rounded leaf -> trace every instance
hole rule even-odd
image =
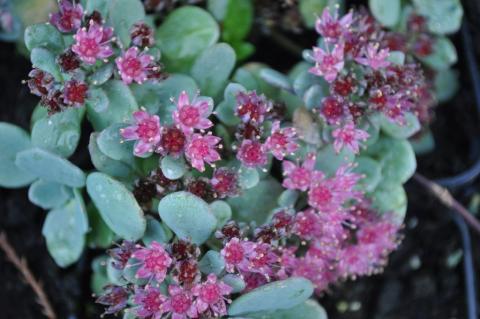
[[[240,196],[234,198],[230,198],[226,201],[231,205],[233,211],[234,219],[240,221],[249,222],[254,221],[258,224],[262,224],[267,221],[269,215],[272,210],[277,207],[277,199],[283,190],[283,189],[279,182],[272,178],[269,177],[262,180],[254,187],[244,191]]]
[[[363,191],[370,192],[374,190],[380,182],[382,178],[381,171],[382,167],[379,162],[371,158],[365,156],[361,156],[357,158],[356,157],[355,162],[358,165],[354,168],[353,172],[365,176],[359,181],[360,189]]]
[[[254,319],[297,319],[301,313],[301,319],[327,319],[327,314],[323,307],[320,306],[314,299],[309,299],[303,303],[299,305],[289,309],[276,311],[272,312],[267,312],[261,313],[257,315],[251,316]]]
[[[212,202],[210,205],[211,210],[217,221],[217,225],[216,228],[218,229],[224,226],[228,220],[230,220],[232,215],[232,211],[230,206],[227,202],[220,200],[219,200]]]
[[[107,111],[109,107],[109,101],[108,97],[103,89],[99,88],[91,88],[88,92],[88,96],[86,100],[86,104],[90,106],[95,112],[99,113]]]
[[[304,278],[298,277],[293,277],[285,280],[273,282],[257,288],[235,299],[230,306],[228,311],[230,316],[241,316],[253,314],[260,312],[280,310],[292,308],[304,302],[310,297],[313,292],[313,286],[311,282]]]
[[[30,58],[32,63],[33,67],[40,69],[53,75],[53,76],[57,81],[61,81],[62,78],[59,66],[56,61],[55,56],[52,52],[47,49],[38,47],[32,49]]]
[[[458,58],[455,46],[448,37],[438,37],[435,42],[433,49],[433,53],[425,57],[420,58],[421,61],[431,68],[437,71],[445,70],[457,62]]]
[[[111,125],[102,131],[98,136],[97,143],[100,151],[109,157],[115,160],[120,161],[127,163],[132,164],[134,160],[133,151],[133,142],[123,140],[120,134],[120,130],[127,126],[122,123],[117,123]]]
[[[51,209],[63,205],[71,196],[67,189],[64,185],[52,182],[49,182],[41,180],[38,180],[31,184],[28,193],[28,197],[31,202],[40,207],[44,209]]]
[[[430,31],[437,34],[447,34],[454,33],[460,29],[463,15],[463,9],[460,0],[412,0],[419,14],[427,17],[427,24]]]
[[[385,183],[381,183],[375,190],[371,197],[372,201],[372,205],[380,214],[384,214],[388,213],[392,214],[393,221],[399,224],[403,223],[407,209],[407,197],[404,189],[401,185],[397,184]]]
[[[235,51],[227,44],[223,43],[219,43],[205,50],[196,60],[191,71],[192,76],[198,84],[201,90],[202,94],[216,98],[225,87],[228,79],[234,67],[236,60]]]
[[[186,173],[187,169],[186,165],[183,159],[175,158],[174,158],[170,156],[165,156],[161,161],[160,165],[163,173],[165,177],[171,180],[175,180],[180,178]]]
[[[188,192],[182,191],[170,194],[161,199],[158,208],[160,216],[165,224],[181,239],[188,239],[197,244],[201,244],[207,240],[215,229],[217,222],[207,203],[198,197]]]
[[[261,78],[265,81],[271,85],[282,89],[287,91],[291,91],[292,90],[292,86],[288,77],[281,73],[272,69],[268,68],[263,68],[259,73],[260,78]]]
[[[114,28],[116,34],[119,38],[125,47],[129,46],[131,40],[130,35],[130,31],[133,25],[137,22],[145,20],[145,12],[143,4],[140,0],[110,0],[108,10],[109,8],[109,19],[111,24]]]
[[[201,8],[190,6],[184,6],[175,10],[169,15],[158,29],[156,33],[156,39],[168,66],[172,69],[183,70],[188,69],[194,59],[202,53],[207,48],[216,43],[219,37],[219,28],[216,22],[210,14]]]
[[[15,160],[17,153],[22,151],[31,147],[30,138],[24,130],[14,125],[8,123],[0,122],[0,186],[4,187],[13,188],[22,187],[31,183],[36,177],[31,173],[20,168],[15,164]]]
[[[46,150],[50,151],[63,157],[69,157],[74,153],[78,145],[80,138],[80,126],[81,118],[77,109],[68,109],[64,111],[38,120],[33,126],[31,136],[32,144]]]
[[[82,170],[67,160],[45,150],[38,148],[31,148],[23,151],[17,154],[15,164],[22,169],[43,180],[62,184],[76,188],[83,187],[85,184],[85,175]]]
[[[238,293],[242,291],[246,288],[246,284],[244,280],[238,275],[230,274],[226,274],[221,280],[232,288],[232,293]]]
[[[102,152],[99,147],[97,142],[99,133],[91,133],[88,148],[90,155],[91,160],[94,167],[98,170],[114,177],[127,177],[132,173],[132,169],[126,163],[112,159]]]
[[[279,206],[284,207],[294,207],[294,206],[296,202],[299,197],[299,193],[294,190],[288,189],[284,191],[283,191],[279,197],[277,202]]]
[[[129,240],[138,240],[144,235],[146,227],[146,221],[142,210],[136,201],[132,193],[121,183],[107,175],[102,173],[95,172],[90,174],[87,178],[87,191],[103,219],[112,231],[122,238]]]
[[[369,7],[373,15],[376,19],[378,21],[384,26],[388,27],[392,27],[396,25],[400,18],[401,14],[401,0],[387,0],[389,1],[381,0],[369,0]]]
[[[384,132],[389,136],[400,139],[405,139],[411,137],[421,129],[421,125],[419,121],[417,116],[409,112],[405,114],[405,122],[401,124],[394,121],[386,116],[382,114],[381,119],[380,125],[383,132]]]
[[[223,258],[220,254],[220,253],[216,251],[211,250],[205,253],[205,254],[201,259],[199,263],[199,268],[201,272],[207,275],[211,273],[215,274],[216,276],[220,275],[225,267],[225,262]]]
[[[61,34],[55,27],[50,24],[42,23],[28,26],[25,30],[24,38],[27,49],[31,51],[35,48],[39,47],[43,47],[53,51],[54,52],[61,52],[64,48],[64,42]]]
[[[239,181],[238,179],[239,184],[242,189],[249,189],[256,186],[259,182],[260,178],[259,174],[256,168],[252,168],[242,167],[239,171]]]
[[[129,87],[121,81],[117,80],[110,80],[103,85],[102,88],[106,94],[109,102],[108,106],[104,111],[104,106],[100,107],[90,104],[99,102],[95,99],[91,101],[87,100],[87,115],[95,130],[100,131],[113,124],[122,122],[126,119],[130,119],[133,112],[138,109],[138,105]]]
[[[157,220],[150,216],[147,216],[147,224],[145,233],[142,240],[145,245],[149,245],[153,241],[161,243],[168,243],[173,235],[171,231],[167,227]]]
[[[46,239],[48,251],[54,259],[57,265],[61,267],[66,267],[74,263],[79,259],[85,244],[85,232],[83,219],[87,219],[85,213],[77,205],[73,199],[64,206],[53,210],[48,213],[42,229],[42,234]]]

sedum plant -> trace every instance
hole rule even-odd
[[[423,105],[422,91],[428,83],[417,60],[406,58],[410,52],[390,49],[385,31],[365,10],[351,11],[342,17],[335,8],[326,8],[314,24],[320,38],[286,76],[260,63],[238,64],[249,53],[244,38],[253,19],[238,20],[245,32],[236,35],[231,19],[238,19],[224,10],[226,2],[209,0],[208,11],[191,5],[176,8],[157,26],[138,0],[80,1],[62,0],[48,23],[32,25],[24,33],[33,67],[27,82],[31,92],[41,99],[32,116],[30,134],[12,124],[0,123],[0,186],[15,188],[29,186],[29,200],[48,211],[42,231],[52,258],[62,268],[77,262],[85,248],[111,249],[93,261],[92,288],[107,314],[123,313],[124,318],[193,318],[208,317],[293,318],[302,312],[304,318],[323,318],[327,315],[311,294],[321,295],[343,280],[381,272],[389,254],[399,246],[407,202],[403,186],[416,169],[415,155],[408,139],[419,130]],[[75,152],[88,150],[93,167],[82,169],[69,160]],[[254,10],[250,1],[241,1],[243,10]],[[89,135],[88,145],[79,145],[82,133]]]

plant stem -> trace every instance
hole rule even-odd
[[[8,241],[6,234],[2,231],[0,234],[0,249],[4,251],[8,260],[13,264],[22,275],[25,281],[32,289],[36,295],[38,304],[42,307],[45,316],[50,319],[56,319],[57,317],[54,311],[42,286],[41,282],[37,281],[32,273],[29,268],[26,260],[18,256],[13,248]]]
[[[453,211],[461,216],[467,223],[471,227],[480,235],[480,221],[473,216],[464,206],[455,199],[447,189],[432,181],[420,174],[416,173],[413,178],[421,185],[424,187],[433,195],[444,205],[449,208]]]

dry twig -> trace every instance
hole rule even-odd
[[[25,281],[32,289],[36,295],[38,304],[42,307],[45,316],[50,319],[56,319],[57,317],[40,282],[36,279],[28,267],[27,261],[23,258],[19,257],[16,253],[14,249],[10,244],[5,233],[1,231],[0,236],[0,247],[5,253],[7,258],[18,270],[22,275]]]
[[[449,208],[453,211],[461,216],[467,223],[471,227],[480,235],[480,221],[475,218],[464,206],[455,199],[447,189],[421,175],[417,173],[413,176],[415,180],[424,187],[433,195],[444,205]]]

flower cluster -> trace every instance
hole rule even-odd
[[[321,17],[317,20],[316,29],[323,39],[323,47],[317,47],[313,49],[312,59],[315,63],[310,72],[325,79],[330,85],[330,96],[324,98],[321,104],[316,110],[321,117],[334,128],[332,132],[335,150],[339,152],[345,147],[357,154],[360,150],[360,143],[369,137],[368,133],[360,127],[362,118],[374,113],[380,112],[384,114],[393,122],[403,125],[405,121],[405,114],[411,112],[418,116],[419,111],[424,105],[426,98],[426,83],[418,64],[399,64],[391,62],[390,52],[399,48],[390,45],[388,39],[391,35],[383,31],[380,25],[365,12],[350,12],[340,19],[337,13],[331,14],[329,9],[325,9]]]
[[[217,232],[217,237],[223,240],[224,244],[221,254],[225,260],[227,273],[233,273],[243,278],[246,284],[245,292],[272,281],[284,279],[293,276],[301,276],[311,280],[319,294],[325,292],[329,285],[343,278],[354,278],[379,272],[386,263],[386,256],[398,246],[401,239],[398,234],[399,226],[386,217],[380,217],[368,205],[364,204],[351,206],[340,213],[331,214],[309,208],[295,214],[291,211],[280,211],[273,216],[271,222],[254,230],[249,237],[244,234],[249,230],[243,230],[233,222],[229,223]],[[298,249],[298,239],[306,249]]]
[[[147,111],[143,110],[137,111],[133,113],[133,124],[120,130],[123,138],[128,141],[135,141],[134,152],[135,156],[145,156],[152,152],[156,152],[162,155],[168,155],[177,157],[183,154],[193,167],[202,173],[205,169],[205,162],[211,165],[215,162],[221,159],[218,149],[222,147],[220,144],[221,139],[210,132],[206,133],[204,130],[210,128],[213,124],[208,118],[212,111],[213,107],[213,103],[211,99],[203,98],[196,96],[191,102],[187,93],[184,90],[180,95],[177,102],[177,108],[172,115],[174,126],[161,126],[160,119],[157,115],[150,115]]]
[[[206,317],[220,317],[227,314],[226,306],[230,301],[228,297],[232,291],[231,287],[218,279],[215,274],[202,275],[198,267],[199,249],[195,245],[185,241],[179,241],[166,245],[154,241],[146,246],[136,245],[130,242],[125,242],[120,246],[110,251],[113,265],[118,271],[133,270],[139,283],[122,286],[111,285],[106,287],[103,294],[96,300],[107,307],[105,313],[110,314],[116,313],[127,307],[127,300],[131,297],[133,305],[127,310],[133,312],[138,318],[160,318],[167,316],[178,319]]]
[[[87,15],[81,4],[70,0],[60,0],[59,5],[59,12],[50,15],[50,23],[58,29],[66,37],[72,37],[73,44],[55,58],[63,74],[54,76],[46,71],[35,68],[29,74],[30,78],[27,82],[31,92],[41,98],[41,104],[47,108],[50,114],[56,113],[70,107],[80,107],[84,105],[89,97],[89,83],[97,84],[89,78],[94,75],[95,71],[104,65],[110,63],[114,59],[120,79],[127,85],[133,82],[140,83],[150,80],[160,80],[165,78],[165,74],[156,59],[145,51],[140,52],[140,48],[147,49],[154,45],[152,29],[144,23],[138,23],[133,26],[131,32],[132,47],[123,51],[122,46],[114,36],[114,29],[106,25],[99,12],[95,11],[91,14]],[[122,52],[116,58],[116,47]]]
[[[268,161],[268,153],[271,153],[277,160],[283,160],[286,156],[294,153],[298,148],[296,132],[293,127],[281,127],[280,121],[275,119],[275,109],[273,103],[264,96],[253,91],[249,92],[238,92],[236,99],[236,105],[235,114],[240,118],[241,123],[237,128],[237,137],[239,144],[236,157],[245,167],[252,168],[265,166]],[[265,139],[263,136],[264,125],[266,119],[273,120],[270,133]]]

